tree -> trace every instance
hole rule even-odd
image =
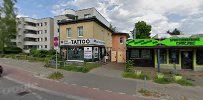
[[[150,37],[151,25],[149,25],[145,22],[144,21],[140,21],[136,23],[135,24],[135,28],[133,34],[134,38],[141,39],[151,38]]]
[[[114,27],[111,23],[109,27],[109,28],[115,32],[116,31],[116,27]]]
[[[172,33],[171,35],[180,35],[181,33],[181,31],[176,28],[175,28]]]
[[[168,30],[167,33],[171,35],[180,35],[181,33],[181,31],[176,28],[171,32]]]
[[[3,7],[2,7],[0,12],[1,12],[2,17],[0,19],[0,45],[1,48],[0,48],[2,52],[3,55],[4,51],[5,46],[10,46],[11,44],[11,39],[13,39],[14,38],[17,31],[16,28],[17,27],[15,10],[14,6],[17,1],[15,0],[3,0]]]

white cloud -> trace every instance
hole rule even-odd
[[[94,7],[108,20],[121,31],[128,32],[132,30],[134,26],[134,23],[143,20],[152,25],[152,32],[153,34],[166,32],[167,30],[171,30],[175,28],[180,28],[183,32],[188,33],[198,33],[203,32],[202,26],[203,20],[202,21],[203,12],[202,14],[203,8],[203,0],[71,0],[73,1],[68,1],[58,2],[55,6],[54,4],[52,13],[56,14],[60,14],[67,7],[73,6],[78,8],[79,9],[85,8]],[[176,18],[176,16],[181,16],[181,18]],[[169,18],[170,15],[173,15],[173,17]],[[171,19],[176,19],[175,21]]]
[[[29,17],[29,16],[22,14],[17,14],[16,18],[17,16],[17,18],[24,17]]]

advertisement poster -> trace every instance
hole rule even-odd
[[[92,59],[92,47],[84,47],[84,58],[87,59]]]

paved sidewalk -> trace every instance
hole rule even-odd
[[[8,66],[4,66],[5,69],[7,74],[6,73],[6,77],[8,77],[17,81],[22,82],[26,84],[32,84],[37,86],[38,87],[44,88],[52,91],[56,91],[60,93],[66,94],[70,94],[74,96],[78,96],[81,97],[81,100],[87,99],[92,100],[113,100],[111,99],[120,100],[146,100],[143,98],[132,96],[125,94],[120,94],[112,92],[99,90],[86,87],[83,87],[76,85],[67,84],[51,80],[39,78],[34,76],[29,72],[14,68]]]
[[[120,77],[121,72],[120,67],[116,70],[111,68],[106,68],[106,66],[102,66],[101,68],[95,69],[89,73],[80,73],[74,72],[62,71],[65,77],[64,78],[61,82],[62,83],[80,86],[82,87],[86,87],[90,88],[94,90],[98,90],[111,92],[119,94],[124,94],[140,96],[137,92],[138,89],[145,88],[151,90],[157,91],[166,94],[170,95],[169,96],[163,97],[160,99],[171,100],[181,100],[181,98],[187,98],[187,100],[201,100],[203,97],[202,92],[203,94],[203,87],[198,86],[192,87],[186,87],[175,84],[162,85],[154,83],[150,81],[145,82],[141,80],[128,79],[124,79]],[[31,66],[27,66],[26,68],[26,65],[20,66],[22,64],[26,64],[31,62],[18,61],[9,59],[0,59],[0,64],[4,64],[9,66],[12,68],[17,68],[27,70],[34,73],[40,73],[42,77],[47,75],[42,75],[54,71],[54,69],[45,68],[43,67],[37,66],[36,67],[34,63],[27,65],[33,65]]]

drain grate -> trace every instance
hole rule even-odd
[[[24,91],[17,93],[18,96],[22,96],[26,95],[30,93],[29,91]]]

